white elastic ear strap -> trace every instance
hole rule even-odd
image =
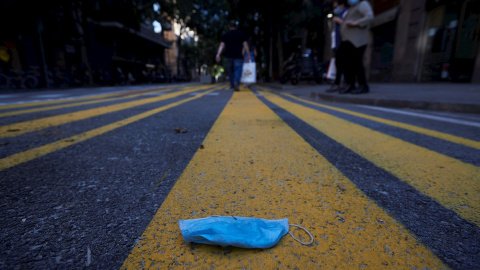
[[[303,242],[298,239],[289,231],[288,233],[298,242],[304,245],[309,245],[313,243],[313,237],[311,233],[305,228],[301,226],[293,224],[289,224],[289,226],[294,226],[302,229],[309,235],[311,239],[310,242],[306,243]]]

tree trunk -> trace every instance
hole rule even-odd
[[[277,29],[277,44],[279,67],[279,75],[282,76],[283,74],[284,68],[283,49],[282,30],[280,26],[278,26]]]
[[[273,74],[273,23],[271,19],[270,22],[270,26],[269,45],[269,63],[268,81],[272,80]]]
[[[308,29],[304,28],[302,32],[301,48],[301,52],[302,54],[306,52],[307,44],[308,33]]]
[[[302,34],[301,47],[302,51],[301,52],[302,54],[305,53],[307,47],[308,31],[306,24],[305,26],[304,24]],[[304,10],[303,11],[304,17],[311,17],[312,0],[304,0],[303,3]]]
[[[81,46],[81,56],[82,62],[88,70],[89,84],[91,86],[93,85],[93,81],[92,70],[89,62],[88,57],[85,41],[84,31],[83,26],[83,19],[82,14],[81,5],[80,1],[75,1],[72,6],[72,12],[79,38],[79,39]]]

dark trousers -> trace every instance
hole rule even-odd
[[[242,73],[243,63],[243,59],[229,58],[227,58],[227,66],[230,83],[230,88],[235,88],[235,86],[240,84],[240,80]]]
[[[335,59],[336,75],[335,82],[334,80],[334,85],[340,85],[342,77],[343,75],[344,77],[344,69],[343,65],[344,63],[344,59],[342,59],[343,54],[342,56],[341,46],[338,47],[338,48],[334,50]]]
[[[343,65],[345,77],[345,82],[350,85],[355,86],[356,81],[359,86],[367,85],[365,70],[363,63],[363,59],[366,48],[366,45],[356,48],[351,42],[347,41],[342,41],[340,48],[342,54],[341,59],[342,63],[339,65]]]

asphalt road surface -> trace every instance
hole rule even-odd
[[[266,87],[256,86],[233,93],[223,84],[207,85],[185,84],[150,87],[92,89],[0,95],[0,269],[357,269],[480,269],[480,119],[474,115],[398,110],[343,104],[324,103],[277,92]],[[178,220],[204,218],[212,215],[272,219],[288,219],[288,223],[302,226],[313,235],[313,244],[303,245],[286,233],[272,249],[246,249],[185,242],[179,229]],[[290,232],[301,241],[310,242],[308,234],[296,227],[290,227]]]

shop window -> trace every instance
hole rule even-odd
[[[459,36],[458,45],[456,53],[456,57],[461,58],[475,58],[478,46],[480,34],[480,2],[469,2],[466,8],[464,19],[459,29]]]
[[[428,19],[427,23],[428,35],[426,51],[422,73],[423,80],[437,80],[470,81],[479,45],[480,33],[480,1],[476,0],[454,0],[447,1],[442,5],[431,5],[431,9],[428,13]]]
[[[450,23],[431,29],[431,35],[433,36],[432,47],[432,52],[435,53],[446,52],[450,50],[455,38],[458,21],[453,19]]]

